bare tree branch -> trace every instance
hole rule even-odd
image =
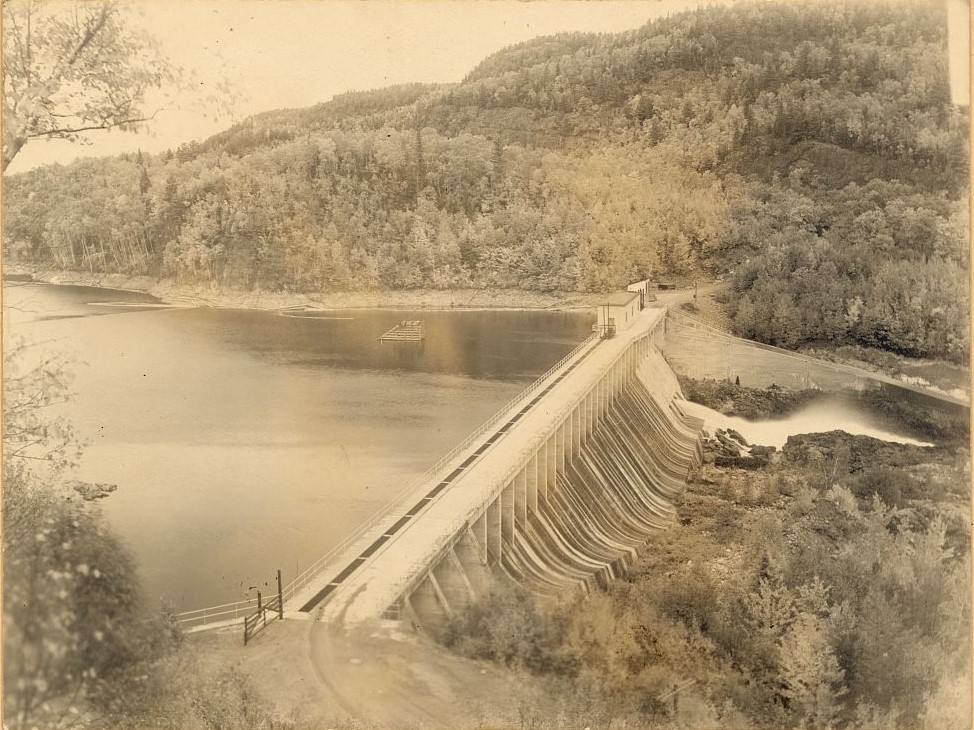
[[[161,109],[154,111],[151,115],[113,121],[106,121],[102,123],[77,127],[57,128],[34,133],[27,135],[27,139],[31,139],[71,134],[87,131],[104,130],[125,125],[143,123],[154,119]]]

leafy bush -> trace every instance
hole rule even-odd
[[[886,504],[896,507],[905,507],[909,500],[919,497],[920,493],[913,477],[903,469],[896,469],[884,466],[880,466],[866,470],[851,480],[849,485],[852,492],[861,500],[868,501],[872,499],[873,495],[877,495]]]
[[[445,645],[465,656],[501,662],[512,667],[522,667],[537,673],[572,674],[576,669],[572,658],[559,648],[564,635],[565,625],[563,619],[539,609],[532,594],[518,587],[501,583],[461,613],[450,619],[444,631],[442,640]]]

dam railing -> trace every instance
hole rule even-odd
[[[400,579],[393,584],[385,596],[377,596],[376,615],[381,614],[390,603],[392,596],[400,596],[408,592],[412,586],[422,581],[425,576],[415,567],[432,564],[461,538],[461,532],[476,516],[486,513],[487,507],[523,468],[523,461],[552,435],[569,414],[578,407],[576,403],[564,403],[559,407],[547,410],[549,424],[543,431],[535,433],[527,440],[519,440],[522,459],[513,461],[505,472],[496,472],[493,479],[494,487],[484,495],[481,503],[464,513],[457,514],[449,522],[438,522],[437,527],[440,537],[431,544],[425,552],[412,557],[408,568]],[[601,364],[587,376],[596,382],[605,377],[625,356],[624,350]],[[601,338],[597,332],[596,337]]]
[[[396,514],[398,508],[402,507],[413,498],[416,490],[446,468],[460,454],[468,449],[517,406],[534,394],[545,382],[582,353],[599,342],[599,334],[593,333],[574,348],[559,361],[503,406],[494,414],[420,475],[412,480],[400,493],[377,510],[356,529],[301,572],[283,588],[283,598],[286,603],[309,584],[332,561],[348,549],[385,518]],[[181,627],[189,630],[211,628],[239,623],[257,607],[257,597],[178,613],[174,617]]]

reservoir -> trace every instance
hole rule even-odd
[[[178,612],[272,593],[278,568],[286,584],[408,490],[411,482],[591,334],[594,311],[358,309],[284,312],[204,307],[169,307],[145,294],[85,287],[9,283],[4,285],[4,347],[21,339],[31,344],[30,359],[58,354],[66,360],[74,398],[50,411],[69,420],[87,446],[74,479],[117,485],[117,490],[97,505],[137,559],[150,601],[165,600]],[[734,427],[752,443],[781,446],[789,434],[841,429],[894,441],[919,442],[883,429],[851,402],[826,399],[776,421],[744,422],[692,405],[688,408],[715,427]],[[402,321],[422,321],[423,342],[380,342],[380,337]],[[708,354],[693,347],[687,353],[702,362]]]
[[[441,311],[359,310],[291,313],[207,308],[166,308],[149,295],[84,287],[21,284],[4,286],[4,336],[8,346],[18,338],[36,344],[31,355],[61,353],[69,363],[74,399],[58,408],[88,444],[75,477],[87,481],[116,484],[119,489],[98,504],[138,561],[150,601],[164,598],[178,611],[253,597],[256,586],[273,586],[275,571],[281,568],[285,582],[323,555],[401,493],[408,484],[590,334],[595,315],[589,311],[461,310]],[[379,343],[379,337],[402,320],[424,320],[424,342]]]

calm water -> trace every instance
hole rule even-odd
[[[3,287],[5,336],[20,336],[74,359],[76,398],[63,409],[89,444],[78,477],[118,485],[118,490],[101,504],[105,514],[138,558],[150,596],[164,596],[180,610],[253,596],[252,586],[271,582],[276,568],[282,568],[286,580],[339,542],[434,462],[589,334],[593,316],[584,312],[346,310],[306,318],[242,310],[155,308],[151,297],[124,292],[30,284]],[[424,319],[428,330],[426,343],[380,344],[376,338],[402,319]]]

